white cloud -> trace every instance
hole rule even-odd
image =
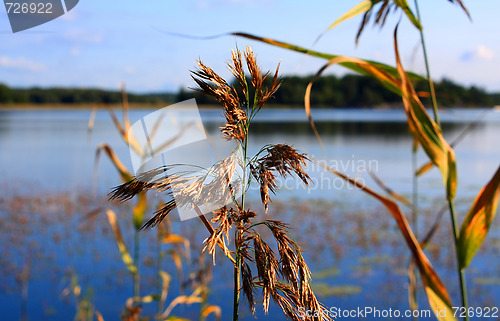
[[[472,50],[465,51],[460,57],[460,60],[464,61],[485,60],[489,61],[493,59],[494,58],[494,54],[490,49],[483,45],[478,45],[477,47]]]
[[[67,32],[63,35],[64,38],[68,40],[80,43],[84,42],[85,43],[100,43],[102,42],[104,38],[104,34],[100,33],[91,33],[80,30],[75,29]]]
[[[492,60],[494,57],[494,55],[492,51],[486,47],[482,45],[479,45],[476,50],[476,54],[477,58],[482,59],[488,60]]]
[[[12,58],[5,56],[1,56],[0,59],[0,66],[3,67],[11,69],[23,70],[30,71],[42,71],[46,69],[45,65],[42,64],[35,61],[29,60],[26,59],[22,57],[16,58]]]
[[[124,70],[126,74],[134,74],[136,73],[136,69],[134,67],[130,66],[126,66]]]
[[[76,57],[81,55],[81,51],[80,48],[76,47],[73,47],[70,51],[71,56],[72,56]]]

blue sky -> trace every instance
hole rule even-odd
[[[309,47],[317,36],[342,14],[359,2],[350,0],[338,1],[248,0],[142,1],[102,1],[82,0],[75,8],[64,16],[40,26],[15,34],[11,32],[6,12],[0,9],[0,83],[18,87],[36,86],[91,87],[118,89],[121,83],[125,83],[130,92],[175,91],[182,87],[193,86],[189,73],[198,57],[224,76],[229,75],[224,64],[230,56],[230,51],[236,44],[242,49],[247,43],[253,47],[260,63],[266,69],[273,69],[281,61],[281,73],[307,75],[319,70],[325,61],[245,39],[228,36],[210,40],[195,40],[171,36],[162,31],[207,36],[233,31],[243,31]],[[474,19],[471,23],[458,6],[445,0],[420,1],[420,5],[434,79],[446,77],[465,85],[475,84],[490,91],[500,91],[500,1],[496,0],[464,1]],[[379,61],[394,65],[392,31],[399,18],[398,14],[391,16],[383,31],[368,25],[357,48],[354,41],[360,18],[350,20],[330,31],[315,45],[314,49],[340,55],[347,55]],[[405,67],[419,73],[425,71],[419,44],[419,34],[404,18],[399,33],[400,49]],[[347,72],[340,67],[333,67],[327,72],[341,74]]]

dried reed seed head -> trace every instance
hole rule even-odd
[[[255,285],[253,280],[252,273],[250,266],[246,263],[242,263],[241,269],[242,273],[242,288],[245,295],[246,296],[250,311],[251,311],[254,317],[255,317],[255,301],[254,297],[255,291]]]
[[[280,64],[278,64],[270,87],[262,91],[259,96],[258,105],[258,109],[262,108],[264,104],[268,101],[268,99],[272,97],[276,91],[277,91],[281,84],[278,77],[279,69]],[[267,78],[267,73],[266,76]]]
[[[245,96],[247,92],[247,85],[241,57],[241,52],[236,47],[236,51],[232,49],[232,63],[233,64],[229,63],[228,66],[233,75],[238,81],[243,94]]]
[[[266,314],[269,308],[270,296],[274,293],[275,289],[275,285],[278,280],[278,276],[277,272],[279,263],[275,257],[274,253],[270,247],[262,240],[260,236],[256,236],[254,239],[255,261],[257,268],[258,276],[262,283],[263,299],[263,307]]]
[[[141,228],[141,229],[152,228],[156,226],[162,222],[166,217],[169,213],[177,207],[176,202],[173,200],[169,200],[171,201],[166,202],[161,208],[154,213],[153,217],[144,224]]]
[[[205,65],[199,59],[197,62],[199,68],[195,71],[191,71],[191,76],[200,88],[194,89],[214,97],[228,110],[238,109],[240,105],[239,99],[236,91],[221,77],[210,68]]]
[[[261,167],[271,170],[273,169],[277,171],[280,175],[284,177],[288,174],[294,173],[302,180],[304,184],[309,185],[310,177],[305,173],[304,168],[306,165],[306,161],[309,160],[305,154],[298,153],[293,147],[285,144],[279,144],[267,149],[268,154],[259,160]]]
[[[225,206],[220,209],[216,211],[213,212],[214,216],[211,221],[214,223],[218,224],[218,226],[216,230],[220,230],[226,237],[229,241],[229,231],[231,227],[233,224],[234,210],[232,208],[228,210],[227,206]]]
[[[261,89],[263,82],[264,78],[263,77],[262,71],[258,64],[257,63],[256,58],[254,54],[252,49],[249,47],[247,47],[245,53],[245,61],[246,59],[248,69],[252,78],[252,86],[256,89],[254,90],[259,91]]]
[[[238,215],[238,220],[246,224],[247,224],[251,223],[251,219],[257,216],[257,213],[253,211],[249,210],[244,210],[246,211],[241,212],[239,216]]]

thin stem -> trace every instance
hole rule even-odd
[[[429,86],[431,97],[434,116],[435,121],[440,128],[440,123],[438,111],[438,106],[434,86],[431,76],[430,68],[429,63],[424,34],[423,29],[420,29],[420,35],[424,58],[426,69],[426,74]],[[418,0],[414,0],[418,20],[421,22],[421,17],[419,8],[418,4]]]
[[[236,252],[236,263],[234,269],[234,291],[233,296],[234,294],[233,305],[233,321],[238,321],[239,315],[239,311],[240,289],[240,285],[241,263],[241,259],[240,255]],[[236,234],[239,233],[237,229]]]
[[[465,270],[461,269],[458,260],[458,249],[457,245],[458,237],[458,228],[455,217],[454,205],[452,200],[449,200],[448,203],[451,217],[453,234],[454,234],[454,239],[455,249],[457,261],[457,271],[459,275],[460,289],[461,290],[462,306],[468,311],[468,304],[467,291],[465,277]],[[465,320],[468,321],[469,317],[467,313],[465,315]]]
[[[162,261],[161,252],[162,237],[161,228],[159,227],[157,231],[156,254],[157,259],[156,272],[156,280],[158,295],[159,297],[157,307],[157,311],[158,315],[161,315],[163,310],[163,303],[162,296],[163,288],[162,281],[160,273],[161,269],[161,265]]]
[[[241,277],[241,261],[240,250],[237,246],[235,255],[236,257],[236,261],[234,269],[234,280],[233,317],[233,321],[237,321],[239,317],[239,311],[240,289],[241,285],[240,281]],[[246,128],[247,135],[245,137],[243,147],[243,186],[246,186],[247,157],[248,137],[248,133],[249,123]],[[239,239],[241,236],[241,222],[239,222],[235,232],[235,244],[240,244]],[[241,210],[244,211],[245,207],[245,199],[246,191],[244,190],[242,194],[241,206]]]
[[[412,149],[412,184],[412,223],[415,236],[418,241],[419,237],[418,212],[418,177],[416,173],[417,172],[418,156],[417,152],[418,148],[414,141],[414,145]],[[415,309],[418,309],[418,291],[415,280],[415,286],[413,290],[413,294],[415,306]],[[416,268],[413,269],[413,274],[416,279]],[[413,316],[413,320],[418,320],[418,316]]]
[[[133,286],[134,304],[137,304],[140,296],[140,272],[139,268],[140,264],[139,265],[140,255],[140,235],[139,230],[135,229],[134,242],[134,262],[136,266],[136,271],[133,276]]]

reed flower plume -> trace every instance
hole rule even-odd
[[[267,213],[270,200],[269,193],[277,193],[277,179],[294,175],[306,185],[310,184],[310,178],[305,171],[306,163],[309,159],[288,144],[266,145],[253,157],[247,157],[248,132],[253,118],[280,86],[277,67],[268,87],[263,85],[270,72],[263,73],[252,50],[248,47],[243,54],[237,49],[233,51],[228,67],[236,80],[234,87],[199,60],[197,70],[192,71],[192,77],[198,86],[197,90],[213,97],[222,105],[226,123],[221,129],[222,137],[238,142],[238,149],[229,157],[215,164],[201,175],[194,175],[188,171],[169,174],[177,165],[164,166],[137,176],[132,180],[115,188],[111,194],[111,199],[125,201],[146,190],[154,190],[176,195],[175,199],[165,203],[143,227],[155,227],[176,207],[189,206],[195,209],[211,234],[204,241],[203,251],[212,255],[214,265],[218,246],[234,265],[234,300],[233,321],[238,319],[240,291],[245,295],[250,309],[254,314],[257,294],[261,292],[263,308],[267,314],[272,299],[291,320],[330,320],[324,306],[317,299],[310,285],[311,273],[301,253],[301,248],[292,238],[289,225],[276,220],[260,219],[257,212],[245,207],[245,197],[254,178],[260,188],[261,198]],[[213,212],[210,222],[204,218],[200,209],[204,201],[220,202],[220,207]],[[262,237],[263,230],[269,231],[272,236],[272,243]],[[299,308],[314,312],[313,316],[301,315]],[[241,198],[236,196],[239,185],[241,189]],[[245,75],[245,64],[250,76]],[[242,169],[241,174],[237,170],[238,166]]]

